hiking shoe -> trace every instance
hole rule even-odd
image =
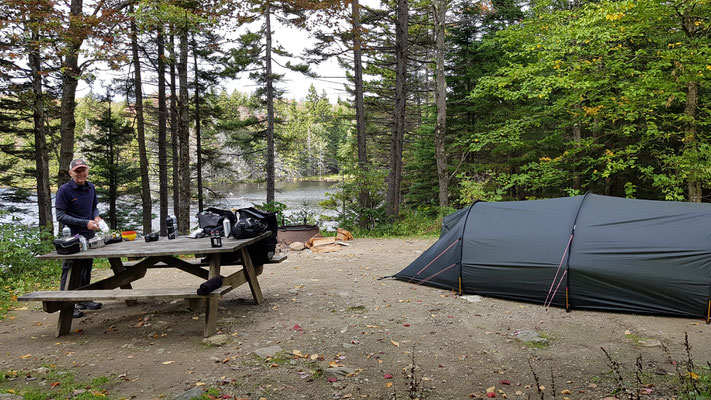
[[[96,310],[101,308],[102,307],[102,303],[95,302],[91,301],[87,301],[85,302],[81,302],[76,304],[76,308],[81,309],[85,309]]]
[[[73,318],[82,318],[84,315],[84,313],[75,307],[73,311]]]

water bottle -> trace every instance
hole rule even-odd
[[[174,217],[168,216],[166,219],[166,225],[168,237],[168,239],[175,239],[176,235],[177,227],[177,223],[175,223],[175,221]]]
[[[223,223],[224,235],[226,238],[230,235],[231,231],[231,223],[229,219],[228,218],[224,218]]]
[[[79,235],[79,238],[81,246],[82,251],[86,251],[88,250],[88,246],[86,238],[83,236]]]
[[[65,238],[65,239],[70,237],[71,235],[71,229],[67,226],[65,225],[62,230],[62,237]]]

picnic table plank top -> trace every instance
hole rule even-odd
[[[106,258],[137,257],[170,256],[193,254],[212,254],[233,252],[241,248],[257,242],[269,236],[270,232],[268,231],[254,238],[246,239],[222,238],[222,247],[212,248],[210,237],[194,239],[183,236],[179,236],[175,239],[170,240],[163,236],[157,241],[147,242],[142,238],[132,241],[125,241],[107,245],[103,247],[66,255],[60,255],[54,251],[36,257],[40,259],[83,259]]]

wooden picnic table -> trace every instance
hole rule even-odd
[[[60,336],[71,332],[72,316],[75,302],[91,300],[125,300],[128,305],[135,305],[137,300],[182,298],[195,301],[203,299],[207,300],[204,336],[211,336],[216,330],[218,300],[220,296],[244,283],[248,283],[255,301],[258,305],[264,301],[257,277],[262,272],[262,266],[254,266],[246,247],[268,237],[271,232],[266,232],[258,237],[247,239],[222,238],[222,247],[211,247],[210,238],[194,239],[182,236],[172,240],[162,237],[157,241],[147,242],[141,239],[134,241],[125,241],[68,255],[61,255],[54,252],[38,256],[39,259],[68,260],[107,258],[114,275],[79,288],[79,270],[73,266],[68,272],[65,291],[41,292],[28,293],[18,299],[22,301],[42,301],[44,310],[50,313],[60,311],[57,327],[56,335]],[[176,268],[206,280],[220,275],[222,265],[221,254],[240,251],[242,269],[224,277],[222,287],[205,296],[197,296],[197,287],[189,290],[182,289],[176,290],[168,288],[133,289],[130,283],[144,277],[148,268]],[[210,255],[209,270],[204,270],[199,262],[190,262],[180,259],[181,255]],[[139,261],[123,264],[122,258],[146,257]]]

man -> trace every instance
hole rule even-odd
[[[75,159],[70,162],[69,173],[72,179],[57,190],[55,202],[57,221],[69,227],[72,235],[80,234],[88,239],[95,237],[95,231],[100,230],[100,219],[98,211],[98,202],[94,185],[87,182],[89,167],[83,159]],[[69,269],[73,263],[79,264],[80,286],[88,285],[91,279],[92,259],[83,260],[64,260],[62,266],[62,272],[60,284],[60,290],[64,290]],[[90,301],[76,304],[73,314],[73,318],[81,318],[84,314],[79,309],[100,309],[103,304]]]

